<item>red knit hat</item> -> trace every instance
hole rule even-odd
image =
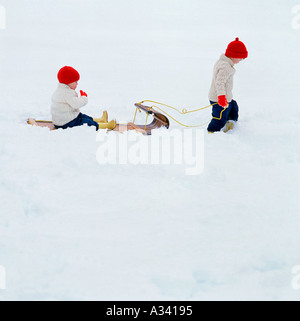
[[[228,46],[225,53],[226,56],[232,58],[240,58],[244,59],[248,57],[248,52],[243,42],[239,41],[239,38],[236,38],[234,42],[233,40]]]
[[[59,71],[57,75],[59,82],[67,85],[74,82],[78,81],[80,78],[80,76],[78,72],[73,68],[69,66],[63,66]]]

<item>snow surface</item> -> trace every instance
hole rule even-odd
[[[292,287],[293,267],[300,264],[299,142],[300,138],[299,83],[300,31],[292,27],[292,9],[300,1],[284,0],[223,1],[181,0],[59,0],[1,0],[0,4],[6,8],[6,30],[1,30],[0,71],[1,104],[0,113],[0,191],[1,201],[0,244],[0,266],[6,270],[6,290],[0,289],[0,300],[300,300],[300,291]],[[204,135],[205,158],[204,171],[199,175],[185,175],[184,165],[99,165],[96,156],[101,145],[93,128],[85,127],[55,131],[26,125],[27,117],[50,119],[50,98],[57,85],[56,74],[61,66],[70,65],[78,69],[82,77],[78,87],[89,94],[89,103],[82,112],[97,116],[106,108],[111,118],[124,121],[132,120],[135,103],[145,99],[151,99],[182,108],[193,109],[206,106],[213,65],[228,44],[238,36],[247,46],[250,57],[236,66],[234,96],[240,107],[240,122],[233,132]],[[210,111],[183,120],[191,124],[209,121]],[[172,121],[171,129],[183,129]],[[168,132],[161,129],[163,137]]]

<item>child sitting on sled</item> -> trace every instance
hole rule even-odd
[[[89,126],[95,126],[96,130],[101,129],[114,129],[117,123],[113,120],[108,123],[108,118],[107,111],[104,111],[101,118],[93,118],[80,112],[79,109],[86,105],[88,102],[87,94],[80,89],[80,97],[75,90],[77,87],[80,76],[78,72],[73,68],[69,66],[65,66],[59,70],[57,77],[59,82],[58,86],[52,97],[52,105],[51,107],[52,121],[55,127],[65,129],[86,124]]]
[[[232,128],[234,123],[238,120],[238,105],[236,101],[232,99],[233,97],[232,93],[233,85],[233,78],[235,71],[234,65],[238,63],[242,60],[248,57],[248,53],[246,47],[243,42],[239,41],[239,37],[235,39],[235,41],[231,42],[228,46],[225,53],[221,55],[221,56],[214,66],[213,78],[209,94],[210,103],[213,105],[212,112],[213,117],[207,129],[210,133],[220,131],[225,125],[225,132]]]

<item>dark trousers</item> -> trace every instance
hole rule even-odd
[[[64,129],[71,128],[77,126],[81,126],[85,124],[86,124],[89,126],[95,126],[97,131],[99,128],[99,127],[98,123],[93,120],[93,118],[87,115],[80,113],[75,119],[68,123],[62,126],[59,126],[55,125],[55,128],[60,128]]]
[[[232,100],[226,109],[217,104],[212,106],[212,114],[213,118],[208,126],[207,130],[211,132],[220,131],[225,125],[228,120],[238,121],[238,110],[239,110],[237,102],[234,100]],[[210,101],[211,104],[214,104],[216,102]]]

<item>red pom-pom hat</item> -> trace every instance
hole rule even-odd
[[[68,85],[69,84],[78,81],[80,78],[80,76],[78,72],[73,68],[69,66],[63,66],[59,71],[57,75],[57,77],[60,83]]]
[[[248,57],[248,52],[244,43],[240,41],[239,42],[239,38],[236,38],[235,40],[228,44],[225,54],[227,57],[234,58],[239,58],[244,59]]]

